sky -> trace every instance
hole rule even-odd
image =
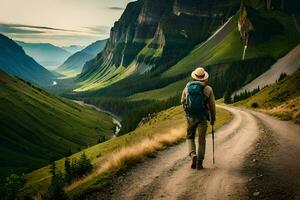
[[[58,46],[79,45],[87,45],[97,40],[109,38],[110,28],[115,24],[113,23],[119,19],[127,4],[133,0],[0,0],[0,33],[1,33],[15,40],[36,43],[51,43]]]

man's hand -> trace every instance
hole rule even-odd
[[[215,122],[216,121],[212,121],[211,119],[210,124],[213,126]]]

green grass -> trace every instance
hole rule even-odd
[[[282,80],[266,87],[259,92],[253,96],[245,100],[236,103],[233,105],[239,106],[243,106],[249,108],[253,107],[254,104],[257,104],[258,108],[259,109],[282,119],[286,119],[288,120],[292,119],[299,124],[300,120],[300,109],[299,104],[300,98],[299,100],[300,94],[300,69],[298,71]]]
[[[117,68],[105,66],[104,65],[102,70],[101,68],[101,73],[96,73],[92,75],[86,80],[80,83],[80,87],[76,88],[73,92],[77,92],[94,91],[103,88],[124,79],[125,78],[131,75],[135,69],[135,62],[134,62],[126,68],[123,66],[121,66]]]
[[[183,111],[180,105],[161,112],[155,117],[148,122],[138,127],[136,130],[124,135],[94,146],[77,153],[71,156],[71,159],[77,158],[78,159],[83,152],[91,159],[96,166],[105,156],[113,152],[132,145],[137,144],[146,138],[152,137],[156,135],[169,134],[171,130],[184,130],[185,124],[185,119]],[[47,166],[32,172],[26,175],[27,183],[25,188],[22,192],[26,193],[45,192],[49,184],[51,176],[49,170],[49,166]],[[216,127],[218,128],[231,120],[231,115],[229,112],[222,109],[217,109],[217,118]],[[84,191],[91,187],[97,188],[97,184],[102,185],[101,181],[93,180],[89,182],[84,184],[77,190]],[[56,161],[56,165],[59,170],[63,170],[64,159]],[[96,178],[101,180],[101,177]]]
[[[65,69],[63,70],[56,70],[56,72],[61,74],[61,77],[58,78],[62,79],[71,78],[75,78],[77,75],[81,73],[80,71],[71,69]]]
[[[1,161],[0,172],[1,176],[7,176],[10,172],[19,173],[38,168],[49,163],[50,160],[55,160],[62,157],[72,152],[76,152],[81,148],[85,148],[96,144],[102,136],[110,137],[113,132],[114,126],[111,119],[108,115],[78,105],[70,101],[50,94],[38,88],[32,86],[18,79],[11,77],[0,71],[0,131],[1,129],[0,138],[0,157]]]
[[[159,89],[143,92],[132,95],[133,96],[128,97],[128,100],[136,101],[140,100],[149,99],[161,100],[165,100],[173,96],[176,96],[177,94],[182,92],[186,84],[190,78],[186,78],[188,79],[184,79],[171,84],[166,87]]]

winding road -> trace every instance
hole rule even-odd
[[[112,181],[112,186],[101,191],[91,195],[86,199],[147,200],[165,199],[172,200],[178,199],[187,200],[194,200],[259,199],[300,199],[300,126],[289,122],[285,122],[264,114],[239,108],[224,106],[219,106],[230,111],[233,115],[233,120],[229,123],[216,131],[216,151],[215,153],[216,163],[215,167],[212,163],[212,146],[210,133],[207,137],[206,157],[204,163],[205,169],[199,171],[190,169],[190,160],[187,156],[187,145],[183,143],[176,145],[158,153],[155,158],[148,158],[114,177]]]

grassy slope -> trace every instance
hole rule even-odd
[[[0,172],[2,176],[12,172],[22,172],[48,164],[50,159],[56,159],[64,156],[70,151],[74,152],[81,148],[96,144],[98,140],[101,136],[107,136],[111,134],[113,130],[113,123],[109,116],[98,112],[91,109],[85,108],[67,100],[57,97],[37,88],[33,87],[18,79],[11,77],[0,71],[0,131],[0,157],[1,163]]]
[[[241,60],[242,56],[243,47],[240,42],[239,38],[240,38],[237,28],[237,17],[235,16],[229,24],[218,34],[210,40],[195,47],[192,52],[160,76],[165,77],[170,77],[191,71],[198,66],[204,66],[221,63],[231,62]],[[300,42],[299,33],[298,33],[292,17],[280,12],[272,12],[268,11],[265,15],[269,17],[274,17],[285,27],[282,35],[273,36],[269,41],[251,46],[247,50],[246,55],[246,59],[267,56],[271,56],[276,59],[277,59],[284,55]],[[187,81],[182,80],[171,84],[161,89],[158,89],[136,94],[131,96],[130,99],[133,100],[164,98],[168,98],[173,96],[185,86],[186,82]],[[160,92],[164,92],[165,96]]]
[[[185,121],[183,112],[182,108],[179,106],[161,112],[156,116],[135,130],[127,134],[113,139],[103,143],[99,144],[75,154],[70,157],[72,158],[78,158],[84,151],[88,157],[93,160],[94,165],[99,165],[105,156],[106,156],[113,152],[135,144],[137,144],[146,138],[151,138],[157,135],[168,135],[173,130],[184,130],[185,125]],[[49,166],[44,167],[31,173],[26,175],[27,180],[28,180],[25,191],[45,191],[49,183],[50,179]],[[217,112],[217,120],[216,127],[218,128],[231,120],[231,116],[229,112],[224,110],[218,109]],[[92,184],[94,184],[95,179],[85,184],[81,185],[80,190],[84,190]],[[56,162],[56,164],[59,170],[63,169],[64,158]],[[98,181],[93,187],[98,184],[101,185]],[[184,131],[182,133],[184,136]]]
[[[249,108],[255,103],[257,103],[259,108],[266,112],[278,117],[282,119],[288,120],[293,119],[295,122],[300,123],[300,69],[298,71],[291,75],[281,81],[266,87],[259,92],[255,95],[245,100],[235,103],[235,105],[240,106],[244,106]]]
[[[128,98],[130,100],[138,101],[139,100],[147,99],[164,100],[176,95],[176,94],[181,93],[184,88],[186,84],[189,80],[191,78],[186,78],[188,79],[184,79],[171,84],[166,87],[159,89],[149,91],[138,93],[133,95]]]

